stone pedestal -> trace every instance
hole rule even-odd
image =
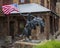
[[[36,26],[36,29],[32,29],[31,36],[33,41],[34,40],[39,40],[40,38],[40,26]]]
[[[39,44],[36,43],[26,42],[20,41],[16,41],[14,44],[14,48],[34,48],[32,47]]]

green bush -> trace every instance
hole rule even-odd
[[[41,45],[41,43],[35,46],[32,47],[35,48],[60,48],[60,41],[54,40],[50,41],[48,41],[44,43],[44,41]]]

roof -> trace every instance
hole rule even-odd
[[[52,11],[50,10],[45,7],[44,7],[41,5],[33,3],[29,3],[31,4],[24,4],[18,5],[18,6],[19,13],[26,13],[39,12],[43,12]],[[11,12],[14,13],[18,13],[16,12]]]

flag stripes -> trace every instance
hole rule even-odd
[[[18,13],[18,10],[15,6],[11,5],[4,5],[3,7],[2,5],[2,10],[4,14],[9,14],[14,11],[17,11]]]

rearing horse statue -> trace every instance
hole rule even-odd
[[[24,36],[28,38],[29,39],[30,39],[29,36],[31,36],[31,30],[36,28],[37,24],[39,27],[40,25],[44,27],[44,22],[42,18],[40,17],[35,17],[32,19],[31,17],[33,16],[28,15],[27,20],[27,22],[22,34]]]

